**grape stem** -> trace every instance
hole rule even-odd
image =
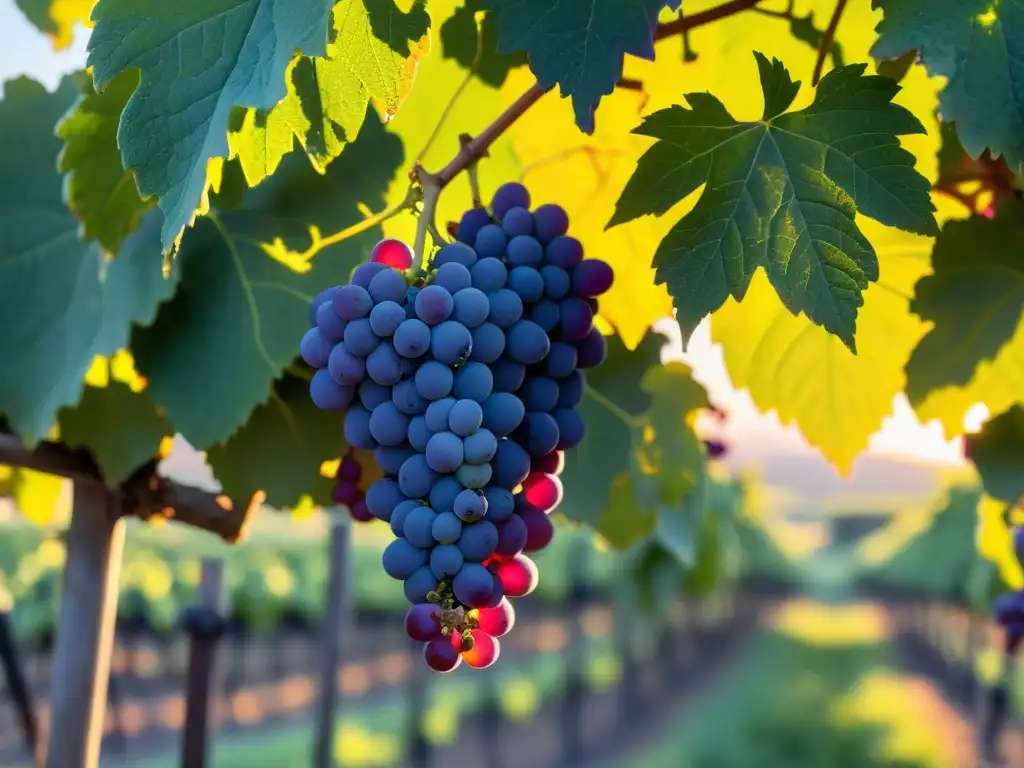
[[[847,0],[838,0],[828,25],[823,34],[819,47],[811,81],[812,86],[816,86],[820,80],[826,58],[832,47],[840,20],[847,4]]]
[[[415,179],[413,186],[422,191],[422,208],[417,228],[414,250],[413,271],[419,271],[423,266],[427,232],[432,229],[436,233],[434,225],[437,204],[441,191],[462,172],[472,169],[481,158],[485,157],[490,147],[499,138],[548,91],[535,81],[522,95],[476,136],[467,140],[460,138],[460,149],[454,158],[438,172],[432,173],[417,164],[413,172]],[[730,0],[721,5],[659,25],[655,30],[653,40],[658,41],[722,19],[737,13],[755,8],[762,0]],[[474,189],[474,198],[478,197],[478,191]]]

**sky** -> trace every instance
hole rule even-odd
[[[746,391],[737,391],[731,385],[719,347],[711,343],[708,322],[702,323],[683,353],[678,326],[666,321],[661,328],[673,341],[665,353],[666,358],[683,360],[692,366],[696,377],[706,386],[713,401],[730,414],[722,437],[735,446],[745,446],[738,464],[745,464],[749,455],[752,464],[767,451],[812,459],[818,452],[808,445],[796,428],[782,426],[775,414],[760,414]],[[87,30],[80,28],[72,46],[55,53],[49,40],[26,21],[12,0],[0,0],[0,83],[24,73],[41,82],[49,89],[55,88],[63,74],[85,65]],[[904,396],[895,397],[893,414],[871,440],[869,453],[913,458],[930,463],[957,465],[963,463],[958,441],[945,442],[938,424],[921,425]]]

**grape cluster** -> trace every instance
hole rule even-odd
[[[537,568],[528,555],[549,545],[555,531],[548,515],[561,501],[564,452],[582,441],[586,429],[576,409],[586,385],[582,370],[600,364],[606,356],[605,338],[594,325],[598,296],[612,287],[613,271],[605,262],[584,258],[582,243],[567,235],[568,216],[558,205],[542,205],[531,211],[529,194],[521,184],[506,184],[495,193],[490,210],[475,207],[465,214],[456,229],[456,241],[440,248],[424,273],[411,274],[412,252],[397,240],[384,240],[375,247],[368,262],[356,267],[350,283],[318,294],[311,308],[311,329],[302,340],[301,355],[316,370],[309,389],[314,403],[323,410],[344,410],[344,435],[352,448],[372,451],[383,475],[358,499],[358,462],[341,463],[335,498],[388,523],[397,537],[382,554],[385,573],[404,582],[405,595],[412,604],[405,621],[408,636],[425,644],[424,656],[429,668],[446,673],[463,663],[483,669],[498,659],[500,638],[513,627],[515,615],[509,599],[527,595],[537,586]]]

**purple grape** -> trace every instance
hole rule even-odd
[[[441,639],[441,620],[444,612],[440,605],[430,603],[421,603],[412,605],[406,615],[405,622],[405,631],[411,639],[420,642],[428,642]]]
[[[593,312],[586,302],[578,298],[569,298],[561,301],[559,305],[560,313],[560,321],[559,328],[563,338],[567,341],[580,341],[593,329]]]
[[[528,190],[521,184],[517,182],[507,182],[497,189],[491,201],[491,209],[496,219],[503,220],[507,212],[514,208],[529,209],[531,200]]]
[[[601,364],[607,356],[607,343],[603,335],[597,328],[591,328],[587,335],[576,344],[577,352],[577,367],[582,368],[592,368]]]
[[[495,224],[487,224],[477,232],[474,242],[474,249],[479,258],[501,258],[505,253],[507,241],[505,234],[501,227]]]
[[[554,204],[546,204],[537,208],[533,213],[535,234],[538,240],[542,243],[547,244],[560,235],[564,235],[568,228],[568,216],[564,209]]]
[[[585,297],[596,297],[608,291],[611,287],[614,280],[614,273],[610,265],[603,261],[595,259],[589,259],[582,262],[572,271],[572,286],[576,293]]]
[[[447,244],[436,253],[431,262],[431,266],[437,268],[450,263],[454,263],[459,264],[467,268],[471,267],[477,260],[477,255],[475,251],[464,242]],[[489,218],[480,225],[483,226],[489,222]],[[475,230],[473,236],[475,239]]]
[[[486,294],[492,293],[506,286],[508,270],[504,263],[498,258],[482,258],[474,264],[470,270],[474,287]]]
[[[373,307],[374,302],[367,290],[361,286],[349,284],[341,287],[334,293],[332,300],[335,311],[340,318],[347,321],[367,316]]]
[[[567,271],[571,270],[583,261],[584,251],[581,241],[569,236],[562,235],[552,239],[545,247],[545,255],[548,264],[553,265]]]
[[[479,608],[486,607],[493,597],[494,591],[494,579],[491,573],[483,566],[477,563],[465,563],[453,580],[452,584],[455,596],[462,604],[472,608]]]
[[[372,279],[380,272],[388,268],[386,264],[371,261],[360,264],[353,272],[350,282],[353,284],[368,290]]]
[[[453,311],[454,303],[452,296],[445,288],[437,285],[431,285],[422,289],[416,297],[415,308],[417,316],[428,325],[436,325],[448,319]]]
[[[512,557],[523,551],[528,539],[528,528],[519,514],[512,514],[509,518],[497,526],[499,537],[495,552],[506,557]]]
[[[320,369],[314,373],[310,383],[310,396],[315,406],[321,410],[329,411],[346,409],[352,402],[355,395],[355,388],[349,385],[341,385],[337,383],[326,369]]]
[[[521,235],[513,238],[508,242],[507,249],[508,262],[515,266],[526,266],[539,267],[543,261],[544,255],[544,250],[541,244],[535,237],[527,235]]]
[[[447,673],[458,667],[462,661],[462,657],[458,649],[456,649],[448,638],[431,640],[424,647],[424,661],[430,669],[439,673]]]
[[[506,212],[502,219],[502,228],[508,237],[533,234],[533,218],[529,211],[526,207],[521,207],[517,206],[510,209]]]
[[[487,225],[493,223],[487,210],[482,208],[472,208],[464,213],[458,227],[456,234],[456,239],[463,244],[472,244],[475,240],[477,234],[482,227]]]
[[[327,301],[318,308],[316,314],[316,326],[326,338],[334,342],[340,341],[343,337],[347,323],[339,317],[334,308],[332,301]]]

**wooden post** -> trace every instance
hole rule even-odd
[[[115,628],[120,572],[122,562],[125,530],[117,498],[98,483],[75,481],[72,518],[67,537],[67,558],[53,665],[51,699],[51,730],[46,768],[98,768],[106,707],[107,688]]]
[[[342,660],[345,635],[350,619],[350,610],[348,597],[349,537],[351,524],[340,516],[345,513],[339,509],[332,518],[329,548],[329,568],[325,599],[326,610],[322,630],[319,689],[317,705],[313,764],[314,768],[331,768],[334,764],[334,739],[338,697],[337,683],[339,666]]]
[[[28,682],[21,661],[16,641],[10,625],[10,616],[6,609],[0,612],[0,662],[4,669],[7,687],[21,725],[26,746],[33,755],[38,754],[39,746],[37,721],[34,704]]]
[[[215,690],[215,653],[225,611],[225,591],[222,559],[204,558],[201,562],[201,577],[199,587],[197,608],[203,615],[196,615],[194,625],[185,627],[191,633],[186,683],[186,714],[182,742],[182,766],[189,768],[204,768],[208,753],[208,735],[211,718],[211,693]]]

